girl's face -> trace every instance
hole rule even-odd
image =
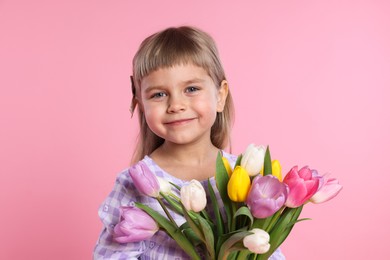
[[[215,121],[217,112],[222,112],[228,91],[227,81],[223,81],[220,88],[218,89],[211,78],[203,68],[190,64],[185,65],[179,65],[167,68],[158,69],[142,79],[139,100],[141,109],[143,109],[146,121],[149,127],[155,134],[169,142],[176,144],[189,144],[197,142],[211,142],[210,139],[211,128]]]

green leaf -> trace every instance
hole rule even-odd
[[[310,218],[303,218],[301,219],[300,219],[296,221],[293,223],[288,224],[287,227],[289,227],[293,225],[294,225],[299,222],[309,220],[313,220]]]
[[[269,226],[272,221],[273,217],[271,215],[270,217],[264,218],[255,218],[252,228],[252,229],[255,228],[259,228],[264,230]]]
[[[217,249],[220,249],[223,243],[233,235],[242,231],[247,231],[247,229],[241,229],[233,231],[232,231],[228,233],[223,234],[222,236],[218,237],[217,245]],[[216,255],[219,255],[219,252],[217,251]]]
[[[168,182],[178,190],[180,191],[181,187],[178,185],[172,182]]]
[[[222,216],[220,212],[218,202],[213,188],[209,178],[208,183],[208,187],[211,200],[215,217],[215,222],[217,229],[217,237],[221,236],[223,234],[224,230],[224,228]]]
[[[246,248],[244,247],[245,248],[241,249],[237,257],[236,256],[236,260],[247,260],[249,255],[254,254]]]
[[[276,212],[271,216],[267,218],[268,222],[266,226],[264,228],[265,231],[269,233],[272,229],[279,219],[281,215],[285,209],[286,207],[284,206]]]
[[[199,212],[202,217],[206,219],[209,223],[211,225],[214,227],[214,224],[212,219],[209,215],[205,209],[203,209],[203,210]]]
[[[182,215],[183,215],[182,208],[180,202],[177,201],[173,199],[165,194],[161,192],[160,194],[169,204],[174,211]]]
[[[237,244],[235,248],[235,244],[242,241],[243,238],[248,235],[253,234],[252,232],[246,231],[241,231],[230,236],[222,245],[219,252],[218,256],[218,260],[226,259],[229,254],[234,251],[239,250],[237,246]]]
[[[171,236],[176,242],[191,258],[196,259],[201,259],[197,253],[194,247],[190,241],[183,234],[180,230],[175,227],[172,223],[159,213],[147,206],[136,202],[135,205],[139,208],[143,210],[151,216],[159,225],[161,227],[167,232],[167,234]]]
[[[208,251],[209,255],[211,259],[215,259],[214,236],[213,231],[207,220],[199,216],[198,220],[200,224],[200,226],[203,232],[205,240],[206,247]]]
[[[204,235],[201,229],[197,219],[198,215],[197,213],[196,216],[197,217],[191,217],[191,216],[187,210],[185,209],[184,205],[182,205],[182,209],[183,209],[184,216],[188,223],[191,228],[198,237],[198,238],[204,242],[205,240]]]
[[[291,231],[299,216],[303,208],[303,205],[297,208],[286,208],[283,212],[278,220],[269,234],[270,234],[270,242],[271,246],[269,251],[266,253],[258,256],[256,259],[262,259],[267,260],[272,254],[285,240]]]
[[[263,173],[264,177],[266,175],[272,175],[272,164],[270,152],[269,147],[268,145],[267,147],[264,159],[264,164],[263,168],[264,168]]]
[[[218,190],[224,205],[224,207],[226,214],[228,223],[227,226],[230,227],[231,225],[231,215],[232,213],[231,202],[228,196],[227,190],[227,186],[229,179],[229,177],[223,162],[221,153],[218,153],[218,155],[216,165],[216,177],[215,177]]]
[[[238,258],[238,254],[239,256],[240,251],[245,249],[245,247],[235,246],[238,244],[243,244],[239,242],[237,244],[233,246],[231,251],[227,258],[227,260],[237,260]]]
[[[243,215],[241,216],[245,216],[249,218],[250,220],[250,226],[252,226],[254,221],[253,215],[251,213],[248,207],[244,206],[243,206],[239,208],[234,215],[234,218],[238,218],[236,217]]]
[[[241,161],[243,156],[241,153],[237,158],[235,165],[235,167],[233,168],[235,168],[240,165],[241,165]]]
[[[185,222],[179,227],[188,239],[196,246],[200,245],[202,242],[199,238],[194,232],[189,225],[188,222]]]
[[[181,215],[185,214],[183,212],[183,210],[180,201],[178,201],[175,199],[165,194],[161,193],[160,194],[168,203],[171,209],[180,214]],[[192,212],[188,212],[189,215],[193,217],[191,218],[195,218],[195,214]]]

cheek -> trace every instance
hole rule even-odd
[[[158,114],[155,110],[145,107],[145,110],[144,115],[146,123],[152,132],[153,132],[158,135],[157,133],[159,128],[158,125],[159,125],[158,122],[160,122],[159,119],[160,118]]]
[[[155,112],[152,106],[148,105],[149,104],[144,104],[142,107],[146,121],[149,121],[149,119],[154,117]]]
[[[219,107],[217,99],[211,96],[209,99],[205,100],[204,101],[201,105],[204,109],[204,110],[214,114],[218,111]]]
[[[213,99],[208,99],[210,100],[205,100],[202,102],[200,102],[198,107],[202,114],[204,118],[207,118],[207,120],[212,121],[214,122],[216,118],[217,114],[217,109],[218,109],[216,101]]]
[[[145,117],[147,120],[148,121],[155,118],[159,115],[159,110],[152,106],[144,106],[144,113]]]

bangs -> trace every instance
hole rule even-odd
[[[192,32],[191,33],[174,29],[170,30],[168,29],[164,33],[157,35],[153,35],[145,39],[133,60],[133,76],[137,85],[141,79],[160,68],[166,68],[181,65],[193,64],[202,68],[206,71],[216,84],[218,84],[224,79],[224,75],[217,75],[221,68],[217,68],[220,63],[218,56],[214,55],[217,51],[212,40],[204,37],[204,35],[197,35]]]

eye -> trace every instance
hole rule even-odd
[[[188,93],[195,92],[199,90],[199,88],[194,86],[190,86],[186,88],[185,92]]]
[[[161,98],[166,96],[166,93],[162,92],[156,92],[158,93],[154,93],[151,95],[151,99],[156,99]]]

